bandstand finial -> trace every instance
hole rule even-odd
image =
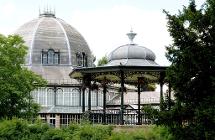
[[[138,33],[134,33],[132,27],[131,28],[130,33],[127,33],[127,35],[130,41],[130,44],[133,44],[133,40],[137,34]]]

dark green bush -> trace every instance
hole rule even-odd
[[[86,124],[84,125],[80,125],[79,130],[74,133],[74,136],[75,140],[101,140],[106,139],[111,135],[112,131],[112,127],[110,126],[98,125],[94,125]]]
[[[132,135],[131,137],[130,133],[122,132],[113,132],[112,135],[107,139],[110,140],[132,140]]]
[[[10,120],[7,120],[1,121],[0,126],[0,136],[1,140],[12,140],[23,139],[29,135],[29,133],[28,129],[25,129],[28,127],[26,121],[22,120],[14,119]]]
[[[35,140],[39,140],[49,128],[50,127],[46,124],[42,124],[41,122],[37,122],[33,124],[30,123],[25,120],[14,118],[16,119],[8,120],[2,120],[0,123],[0,136],[1,140]]]
[[[142,127],[130,127],[130,131],[122,131],[122,129],[119,130],[121,131],[114,131],[112,126],[102,125],[93,125],[88,123],[82,124],[71,124],[69,127],[65,128],[61,128],[61,129],[49,127],[48,125],[41,122],[29,123],[28,121],[19,119],[13,119],[11,120],[4,120],[0,121],[0,140],[172,140],[173,138],[172,136],[166,128],[162,127],[151,126],[140,128]]]
[[[36,122],[38,123],[31,124],[30,123],[26,129],[30,130],[29,131],[28,139],[33,140],[38,140],[44,135],[44,131],[45,132],[49,129],[50,129],[48,125],[47,124],[43,124],[40,122]]]
[[[41,138],[41,140],[68,140],[66,139],[71,140],[72,138],[72,134],[71,134],[63,129],[51,128],[49,130],[44,133],[44,134]]]

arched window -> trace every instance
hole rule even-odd
[[[87,63],[88,59],[87,61],[87,56],[85,52],[77,52],[76,55],[76,60],[77,66],[86,67],[88,66],[88,61]]]
[[[88,59],[87,55],[85,55],[84,62],[84,66],[87,67],[88,67]]]
[[[57,52],[52,49],[50,49],[47,51],[42,50],[42,64],[45,65],[51,65],[60,64],[60,52],[59,51]]]
[[[54,64],[54,58],[55,54],[54,50],[50,49],[49,51],[48,49],[48,64]]]
[[[55,52],[54,57],[54,64],[59,64],[60,58],[59,60],[60,56],[59,58],[59,52]]]
[[[47,52],[42,51],[42,64],[46,65],[47,63],[48,65],[48,57]]]
[[[76,52],[76,58],[77,66],[82,66],[82,55],[79,51],[77,54]]]

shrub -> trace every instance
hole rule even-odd
[[[110,126],[98,125],[94,125],[86,124],[84,125],[80,125],[80,126],[79,130],[74,133],[74,139],[77,140],[101,140],[106,139],[111,135],[112,131],[112,127]]]
[[[173,136],[171,135],[167,129],[168,128],[153,126],[146,129],[147,128],[141,128],[135,131],[127,131],[113,132],[111,136],[108,140],[126,140],[124,139],[129,140],[173,140]]]
[[[16,119],[8,120],[2,120],[0,123],[0,139],[3,140],[172,140],[173,138],[171,134],[169,132],[167,128],[163,127],[152,126],[144,127],[128,127],[130,129],[125,130],[119,129],[121,131],[113,131],[113,127],[112,126],[102,125],[93,125],[88,123],[84,124],[72,124],[68,126],[70,127],[58,129],[59,128],[52,128],[47,125],[49,124],[45,124],[41,122],[39,122],[29,123],[28,121],[14,118]],[[127,127],[123,127],[123,128],[128,128]]]
[[[41,140],[68,140],[66,139],[71,140],[72,138],[72,134],[71,134],[67,131],[63,130],[65,129],[50,128],[49,130],[48,128],[48,132],[47,130],[41,138]]]
[[[26,121],[22,120],[14,119],[10,120],[4,120],[0,122],[0,136],[2,140],[10,140],[8,139],[13,140],[22,139],[26,137],[28,134],[29,136],[29,132],[27,128],[28,127]]]
[[[28,139],[35,140],[40,139],[44,133],[45,132],[49,129],[49,126],[46,124],[42,124],[41,122],[37,122],[33,124],[32,124],[25,120],[15,118],[11,120],[2,120],[0,123],[0,136],[1,140],[30,140]]]

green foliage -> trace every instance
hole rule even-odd
[[[155,91],[156,87],[157,86],[153,83],[151,83],[147,85],[147,91]]]
[[[70,132],[64,131],[64,129],[60,129],[50,128],[51,129],[47,129],[49,130],[45,132],[41,138],[43,140],[71,140],[72,138],[72,134],[68,133]]]
[[[27,130],[25,129],[27,126],[26,122],[24,121],[14,120],[10,120],[12,121],[5,121],[1,122],[0,129],[0,135],[1,139],[6,140],[8,139],[13,140],[20,139],[24,137],[28,134]]]
[[[35,115],[35,114],[39,109],[39,107],[35,104],[30,104],[32,103],[32,99],[30,95],[30,92],[39,86],[45,84],[45,81],[39,76],[30,71],[26,68],[23,65],[25,61],[25,56],[27,52],[27,47],[23,45],[23,41],[20,36],[14,35],[6,37],[2,35],[0,35],[0,89],[0,119],[3,118],[12,118],[13,116],[20,117],[24,117],[28,118]]]
[[[110,126],[99,125],[95,125],[85,124],[86,125],[81,125],[79,129],[74,134],[74,140],[101,140],[106,139],[110,136],[112,131],[112,127]]]
[[[173,138],[172,136],[166,128],[162,127],[150,126],[145,127],[147,128],[140,128],[136,127],[132,128],[134,130],[132,131],[113,131],[113,127],[112,126],[102,125],[80,124],[71,124],[66,128],[60,128],[62,129],[49,127],[48,125],[38,121],[34,123],[30,123],[27,121],[21,119],[17,119],[15,118],[11,120],[4,120],[0,121],[0,139],[3,140],[172,140]]]
[[[140,86],[142,92],[143,91],[155,91],[156,87],[155,83],[149,83],[145,82],[147,83],[143,84]]]
[[[102,66],[108,63],[108,61],[107,56],[103,56],[102,58],[98,60],[98,62],[97,66]]]
[[[37,122],[33,124],[30,123],[25,129],[27,129],[29,132],[28,137],[27,135],[28,139],[34,140],[41,139],[41,138],[44,134],[44,133],[50,129],[51,128],[47,125],[49,124],[45,124],[40,121]]]
[[[164,110],[160,116],[160,123],[169,127],[171,131],[176,137],[176,139],[195,139],[199,140],[206,139],[214,139],[215,135],[215,83],[215,19],[215,0],[207,0],[206,4],[201,9],[197,9],[194,0],[191,0],[189,6],[180,11],[178,15],[171,15],[165,11],[168,21],[168,29],[173,39],[173,44],[167,47],[167,58],[172,63],[167,72],[167,80],[170,81],[174,91],[176,100],[174,104],[170,110]]]
[[[90,124],[90,119],[89,121],[90,115],[91,112],[89,111],[85,111],[82,115],[82,119],[81,124]]]
[[[2,120],[0,123],[0,139],[3,140],[30,140],[28,139],[35,140],[73,140],[71,139],[78,140],[99,140],[106,139],[110,136],[112,131],[112,126],[94,125],[86,124],[82,125],[78,124],[71,124],[68,128],[64,128],[60,129],[50,127],[46,124],[39,122],[33,123],[28,123],[27,121],[19,119],[14,119],[10,120]]]
[[[108,138],[108,140],[173,140],[173,137],[166,128],[162,127],[158,127],[154,126],[147,129],[143,129],[145,130],[140,129],[136,131],[127,131],[113,132],[111,136],[111,137]]]
[[[32,124],[27,122],[26,120],[17,119],[14,119],[10,120],[4,120],[0,122],[0,136],[1,140],[30,140],[28,139],[35,140],[40,139],[44,132],[48,130],[49,127],[45,124],[39,123]]]
[[[142,109],[145,114],[147,114],[147,117],[150,118],[151,123],[154,124],[157,120],[159,115],[157,114],[159,113],[158,109],[153,108],[151,105],[146,105],[145,107],[144,105]]]

